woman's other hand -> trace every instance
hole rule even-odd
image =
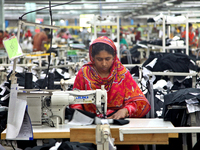
[[[128,110],[125,108],[118,110],[116,113],[106,119],[119,119],[124,118],[128,116]]]

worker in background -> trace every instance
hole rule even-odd
[[[106,33],[107,32],[103,27],[101,31],[102,33]]]
[[[141,41],[141,37],[142,33],[140,33],[144,31],[143,30],[140,26],[139,24],[138,24],[136,29],[134,30],[135,38],[135,43],[134,41],[135,45],[138,41]]]
[[[48,39],[46,43],[44,43],[44,50],[47,51],[50,49],[50,45],[52,37],[52,35],[50,34],[48,34]]]
[[[175,27],[175,31],[174,35],[177,36],[181,37],[181,26],[177,26],[179,27]]]
[[[0,30],[0,49],[3,49],[4,48],[3,41],[4,37],[4,33],[3,30]]]
[[[71,40],[72,36],[70,33],[66,33],[66,34],[69,40],[70,38]]]
[[[200,31],[199,33],[200,28],[197,28],[198,32],[198,34],[196,34],[198,38],[198,48],[200,48]]]
[[[33,52],[42,51],[46,50],[44,49],[44,45],[48,40],[48,35],[50,31],[50,29],[49,28],[45,28],[44,31],[38,33],[37,32],[33,38]]]
[[[0,30],[0,49],[4,49],[3,40],[6,39],[10,38],[10,34],[9,36],[8,31],[5,31],[5,32],[2,30]]]
[[[140,36],[143,36],[143,28],[139,25],[141,24],[137,24],[137,31],[141,32],[140,33]]]
[[[10,38],[10,36],[7,30],[4,32],[4,37],[9,38]]]
[[[27,38],[31,37],[32,39],[32,34],[29,28],[25,34],[25,38]]]
[[[129,49],[128,43],[127,42],[123,36],[122,32],[121,34],[120,32],[120,48],[121,50],[128,49]],[[125,47],[124,48],[124,46],[125,46]]]
[[[198,45],[195,34],[193,31],[193,27],[192,23],[189,23],[189,35],[188,33],[189,39],[189,47],[197,47]],[[186,30],[182,32],[181,37],[186,39]]]
[[[23,43],[25,39],[24,34],[24,30],[21,29],[20,32],[19,39],[19,43]],[[12,36],[13,36],[13,35],[12,34]]]
[[[197,28],[196,27],[195,34],[196,35],[198,36],[199,34],[199,29]]]
[[[66,34],[66,30],[65,29],[61,29],[57,35],[57,37],[59,37],[66,40],[68,39],[68,35]]]
[[[86,45],[87,43],[87,39],[88,39],[87,35],[88,33],[87,28],[83,27],[83,29],[80,35],[82,40],[82,43]]]

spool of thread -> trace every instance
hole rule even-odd
[[[28,89],[32,89],[33,88],[32,83],[32,76],[33,78],[32,73],[28,72],[26,72],[25,75],[25,87],[23,88]]]
[[[49,73],[48,76],[48,89],[54,89],[54,75],[55,77],[54,73]]]
[[[59,126],[59,117],[57,117],[56,124],[57,129]]]

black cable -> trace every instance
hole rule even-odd
[[[43,123],[47,123],[47,125],[49,125],[51,127],[55,127],[55,126],[53,122],[50,118],[45,118],[47,119],[42,119],[43,121]]]
[[[30,12],[25,13],[20,17],[19,18],[21,21],[23,17],[24,16],[30,13],[39,11],[49,8],[49,5],[48,7],[44,7],[33,11],[28,11]],[[71,0],[71,1],[64,3],[51,6],[52,7],[56,7],[62,5],[69,4],[73,2],[73,1],[77,1],[75,0]]]
[[[42,87],[43,87],[47,80],[46,81],[47,77],[48,73],[49,75],[49,70],[51,59],[51,50],[50,53],[48,57],[48,66],[46,74],[43,82]],[[49,7],[50,21],[51,23],[50,24],[52,27],[52,17],[51,4],[51,0],[49,0]],[[51,49],[52,45],[52,36],[53,38],[52,33],[53,29],[49,30],[52,32],[50,32],[51,36],[50,47],[49,49]]]
[[[16,149],[14,147],[11,140],[10,142],[13,149],[14,150]]]

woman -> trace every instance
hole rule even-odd
[[[89,56],[91,61],[83,66],[79,71],[76,77],[74,84],[73,89],[86,90],[91,90],[100,89],[101,85],[105,85],[105,89],[107,90],[107,114],[108,118],[115,119],[119,119],[127,117],[133,118],[136,117],[142,117],[146,115],[149,111],[151,107],[148,101],[136,83],[133,79],[129,71],[122,65],[117,56],[117,51],[113,41],[106,37],[103,36],[98,38],[90,45],[89,50]],[[84,110],[92,113],[96,113],[96,108],[94,104],[74,104],[69,106],[72,108]]]

